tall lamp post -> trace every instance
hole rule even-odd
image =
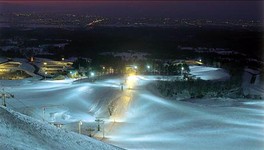
[[[46,81],[47,72],[45,70],[45,79]]]
[[[138,66],[136,65],[135,64],[134,68],[136,72],[136,76],[138,72]]]
[[[42,69],[46,72],[44,72],[45,80],[46,80],[47,71],[46,70],[47,62],[44,62],[43,65],[44,65],[44,69]]]
[[[90,73],[91,77],[94,77],[96,75],[94,74],[96,73],[92,72]]]
[[[94,82],[95,80],[94,76],[95,78],[95,73],[93,72],[90,73],[91,79],[91,81]]]
[[[183,76],[184,67],[181,67],[181,76]]]
[[[81,131],[82,121],[79,121],[78,124],[79,134],[81,134]]]
[[[147,71],[149,74],[150,70],[150,65],[147,65]]]

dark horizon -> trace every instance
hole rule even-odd
[[[194,19],[236,19],[259,20],[264,21],[263,12],[263,1],[164,1],[98,1],[78,1],[76,2],[64,1],[0,1],[0,12],[4,13],[7,12],[35,12],[39,13],[43,12],[64,13],[81,13],[111,17],[155,17],[187,18]]]

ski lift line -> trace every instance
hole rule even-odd
[[[65,106],[65,104],[59,105],[54,105],[50,104],[52,105],[47,105],[40,107],[43,109],[44,108],[48,108],[55,107],[60,108],[61,106]]]
[[[19,102],[25,107],[30,107],[28,106],[22,102],[22,101],[15,97],[13,97],[13,99],[18,101]]]
[[[30,107],[28,106],[20,100],[18,98],[14,97],[12,97],[13,99],[19,102],[26,108]],[[34,112],[33,113],[34,115],[40,118],[45,121],[46,121],[43,117]],[[2,88],[4,92],[6,92],[8,94],[12,95],[9,91],[7,92],[5,88]],[[16,109],[17,108],[11,105],[9,104],[11,103],[9,103],[5,102],[12,107],[14,108],[12,109]]]
[[[12,98],[20,102],[25,108],[29,108],[29,106],[28,106],[22,102],[22,101],[17,98]],[[33,113],[34,115],[40,118],[45,121],[46,121],[43,117],[38,114],[34,112]],[[15,108],[15,107],[14,106],[14,108]]]
[[[7,106],[11,106],[13,109],[17,109],[15,107],[8,102],[5,102],[9,105]]]
[[[2,92],[0,92],[0,96],[2,100],[2,105],[6,107],[6,99],[13,98],[14,98],[14,95],[6,92],[4,88],[2,88]]]
[[[6,102],[8,105],[9,107],[10,105],[13,109],[14,110],[17,108],[12,105],[10,104],[12,103]],[[32,113],[38,117],[41,117],[41,119],[43,119],[45,122],[46,120],[42,118],[40,115],[34,113]]]
[[[19,102],[25,107],[30,107],[25,104],[20,100],[14,97],[13,99],[17,100]]]
[[[23,106],[28,107],[27,105],[22,102],[22,101],[15,97],[11,97],[14,99],[20,102]],[[4,88],[3,89],[4,91],[9,94],[12,95],[11,93]]]

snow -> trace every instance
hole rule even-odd
[[[190,66],[190,74],[195,75],[195,76],[204,80],[225,80],[230,78],[230,76],[224,69],[211,67],[199,66]]]
[[[36,76],[37,75],[33,73],[35,69],[31,64],[29,64],[28,60],[21,58],[14,58],[13,60],[17,62],[19,62],[22,64],[19,66],[19,70],[24,70],[22,71],[28,72],[26,73],[32,76]]]
[[[82,149],[80,145],[86,142],[76,142],[86,137],[68,132],[73,131],[77,132],[77,122],[82,121],[83,123],[82,128],[94,127],[98,124],[94,121],[98,117],[105,119],[104,139],[101,131],[95,132],[94,137],[112,145],[127,149],[202,149],[226,149],[230,150],[241,149],[251,149],[260,150],[264,148],[264,105],[263,100],[255,101],[233,101],[232,99],[220,100],[223,102],[215,105],[206,105],[206,99],[201,103],[177,101],[170,100],[160,96],[159,94],[148,90],[148,85],[162,78],[155,76],[136,76],[127,78],[123,92],[120,87],[120,83],[126,80],[119,77],[98,81],[94,83],[90,83],[83,80],[76,81],[72,80],[55,81],[45,80],[40,81],[28,79],[23,80],[15,85],[10,81],[2,81],[5,90],[15,95],[15,99],[7,99],[7,106],[17,111],[24,113],[40,120],[44,120],[44,124],[40,121],[41,127],[35,130],[25,127],[27,124],[14,122],[13,116],[3,117],[0,120],[8,123],[0,125],[1,146],[5,146],[2,141],[6,141],[10,143],[11,131],[16,131],[15,139],[19,141],[15,145],[25,149],[29,149],[33,147],[40,147],[40,149]],[[228,74],[224,69],[200,66],[191,66],[191,73],[207,80],[221,80],[229,78]],[[50,126],[46,127],[45,122],[56,122],[64,124],[61,130]],[[68,147],[59,147],[58,143],[65,143]],[[113,107],[112,115],[109,114],[109,106]],[[71,133],[65,138],[61,138],[67,133]],[[60,131],[63,135],[56,136]],[[227,103],[224,101],[229,101],[228,105],[221,105]],[[55,137],[59,138],[56,144]],[[70,138],[69,143],[64,142]],[[44,130],[51,131],[47,133]]]
[[[90,138],[86,136],[81,135],[61,129],[59,129],[51,125],[46,122],[42,122],[3,107],[0,107],[0,112],[1,116],[0,121],[0,149],[6,149],[4,150],[13,149],[47,149],[45,150],[60,149],[70,150],[74,149],[83,150],[91,149],[95,150],[110,149],[120,149],[118,148]]]
[[[263,101],[255,102],[255,104],[239,103],[227,107],[207,106],[178,101],[170,101],[154,95],[148,91],[140,88],[133,101],[125,116],[125,122],[117,122],[117,128],[112,130],[107,142],[128,149],[209,149],[263,149],[264,133],[263,135],[264,126],[263,115],[264,117]],[[140,82],[146,82],[141,80]]]

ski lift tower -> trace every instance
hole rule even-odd
[[[6,106],[6,99],[9,98],[14,98],[14,95],[10,93],[6,92],[5,91],[3,87],[1,94],[0,92],[0,95],[2,99],[2,104],[5,108]]]

